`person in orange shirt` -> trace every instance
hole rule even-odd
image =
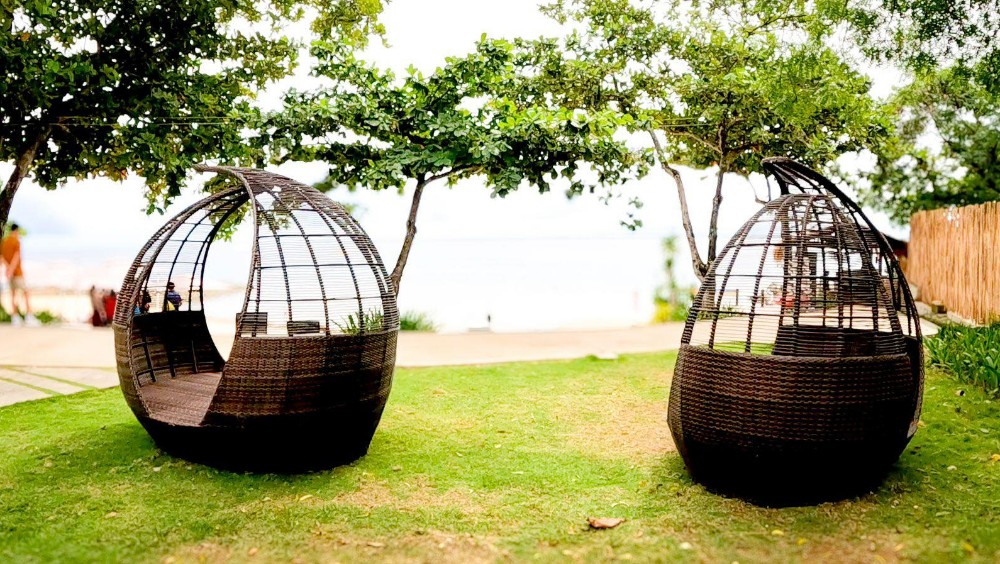
[[[16,321],[20,321],[21,312],[18,306],[17,295],[20,293],[24,309],[24,320],[32,319],[29,297],[24,279],[19,228],[18,224],[11,224],[10,233],[0,241],[0,257],[6,265],[6,277],[8,281],[11,294],[12,318]]]

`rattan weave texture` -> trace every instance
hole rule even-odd
[[[768,504],[811,503],[855,494],[875,487],[889,471],[916,429],[922,386],[919,324],[903,275],[884,240],[856,206],[839,191],[819,182],[794,184],[788,169],[823,178],[791,160],[768,160],[768,167],[781,170],[782,195],[764,206],[737,233],[714,262],[694,302],[685,329],[671,388],[668,420],[674,439],[693,477],[714,490]]]
[[[907,353],[910,358],[914,379],[917,383],[918,391],[914,404],[914,413],[908,435],[912,437],[916,431],[921,412],[924,376],[924,358],[920,320],[913,297],[901,266],[890,246],[881,233],[858,205],[832,182],[817,172],[787,157],[771,157],[763,160],[765,172],[777,182],[781,194],[798,193],[829,194],[854,223],[871,252],[872,261],[889,293],[893,308],[898,312]]]
[[[193,205],[166,223],[140,251],[122,286],[114,322],[118,371],[124,396],[135,415],[162,448],[180,456],[221,467],[254,470],[304,470],[346,463],[365,454],[382,414],[391,386],[399,321],[394,292],[381,259],[370,239],[344,208],[312,188],[285,177],[256,169],[205,167],[206,171],[226,174],[231,185]],[[249,277],[241,312],[235,317],[236,337],[228,361],[223,361],[209,333],[204,310],[204,272],[211,245],[223,230],[247,213],[252,218],[255,233]]]

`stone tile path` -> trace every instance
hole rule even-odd
[[[31,400],[69,394],[92,389],[112,387],[118,384],[118,377],[113,368],[80,368],[29,366],[0,366],[0,406]]]

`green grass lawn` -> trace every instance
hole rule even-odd
[[[929,372],[922,428],[887,482],[877,493],[854,500],[802,508],[766,509],[711,494],[689,481],[679,456],[672,451],[664,417],[673,353],[627,356],[618,361],[585,360],[472,367],[399,370],[389,406],[368,456],[350,466],[302,476],[231,474],[196,465],[160,453],[126,407],[118,390],[97,391],[0,408],[0,562],[103,561],[368,561],[378,558],[394,561],[590,560],[787,561],[1000,560],[1000,463],[990,459],[1000,451],[1000,406],[982,392],[938,371]],[[589,531],[587,517],[622,517],[628,521],[613,530]]]

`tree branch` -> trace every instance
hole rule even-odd
[[[463,172],[473,167],[470,166],[462,166],[453,168],[441,173],[436,174],[426,178],[425,184],[428,184],[437,180],[443,179],[454,175]]]
[[[724,115],[718,130],[717,138],[719,147],[722,153],[719,162],[719,169],[716,188],[712,203],[712,210],[710,219],[707,261],[710,264],[715,261],[716,256],[718,233],[718,219],[722,201],[723,200],[722,191],[724,176],[727,170],[727,165],[726,160],[728,153],[726,148],[727,142],[727,133],[726,116]]]
[[[651,128],[646,131],[651,137],[656,155],[662,169],[673,178],[677,188],[683,228],[689,245],[694,272],[699,281],[703,281],[704,277],[707,272],[707,266],[701,257],[697,247],[697,243],[690,217],[685,188],[679,171],[671,166],[666,158],[665,152],[656,133]]]
[[[689,138],[701,144],[710,150],[720,155],[722,154],[721,148],[713,144],[699,136],[689,131],[679,130],[671,130],[671,134]]]
[[[719,169],[715,194],[712,203],[712,209],[709,228],[709,235],[707,261],[710,265],[716,258],[716,254],[718,234],[718,221],[719,213],[722,201],[722,189],[724,176],[726,169],[725,164],[720,161]]]
[[[807,18],[806,14],[800,14],[794,13],[792,14],[776,15],[768,19],[762,19],[757,25],[746,28],[742,30],[746,36],[750,36],[763,29],[768,28],[772,25],[778,23],[802,21]]]

